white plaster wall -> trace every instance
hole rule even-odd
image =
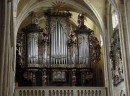
[[[114,96],[123,96],[123,93],[127,93],[125,92],[125,85],[124,82],[120,83],[118,86],[113,88],[114,90],[113,91],[114,92]],[[124,92],[122,93],[122,92]],[[122,93],[122,94],[121,93]]]
[[[106,0],[99,0],[97,1],[97,0],[88,0],[93,5],[100,16],[104,20],[105,18],[104,17],[106,13]],[[87,0],[86,0],[87,1]]]
[[[127,89],[126,86],[127,85],[126,82],[126,78],[127,72],[124,71],[126,71],[125,64],[126,64],[125,57],[126,59],[125,55],[124,40],[125,39],[127,38],[124,38],[125,28],[122,27],[126,26],[124,24],[124,18],[126,18],[125,14],[124,16],[124,10],[123,12],[124,5],[120,4],[121,3],[116,1],[116,2],[113,0],[111,0],[111,2],[108,0],[110,4],[110,9],[108,7],[109,11],[108,9],[108,15],[109,15],[107,23],[108,23],[108,31],[109,35],[108,38],[109,36],[109,41],[111,41],[112,35],[111,35],[113,31],[111,30],[113,30],[112,25],[111,11],[110,10],[111,10],[111,6],[115,8],[116,11],[117,9],[119,20],[119,29],[120,41],[122,56],[122,63],[124,68],[123,71],[124,69],[123,75],[124,73],[124,81],[117,85],[118,86],[113,86],[112,75],[111,69],[112,67],[111,65],[107,66],[109,67],[109,75],[110,77],[109,76],[110,83],[109,81],[110,89],[111,96],[124,96],[123,94],[125,93],[125,96],[126,96],[130,96],[126,94]],[[110,59],[109,57],[108,59]],[[123,9],[120,9],[121,8]],[[110,62],[111,64],[111,61]]]

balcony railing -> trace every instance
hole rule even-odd
[[[106,88],[104,87],[19,87],[15,89],[15,96],[107,96],[106,93]]]

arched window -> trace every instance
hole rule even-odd
[[[118,15],[116,11],[116,10],[113,9],[112,12],[112,19],[113,29],[116,28],[119,22]]]

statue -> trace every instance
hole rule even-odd
[[[84,21],[85,19],[84,14],[79,14],[78,17],[78,23],[79,27],[84,25]]]

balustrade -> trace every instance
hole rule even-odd
[[[106,88],[104,87],[18,87],[20,88],[16,88],[15,91],[15,96],[106,96]]]

